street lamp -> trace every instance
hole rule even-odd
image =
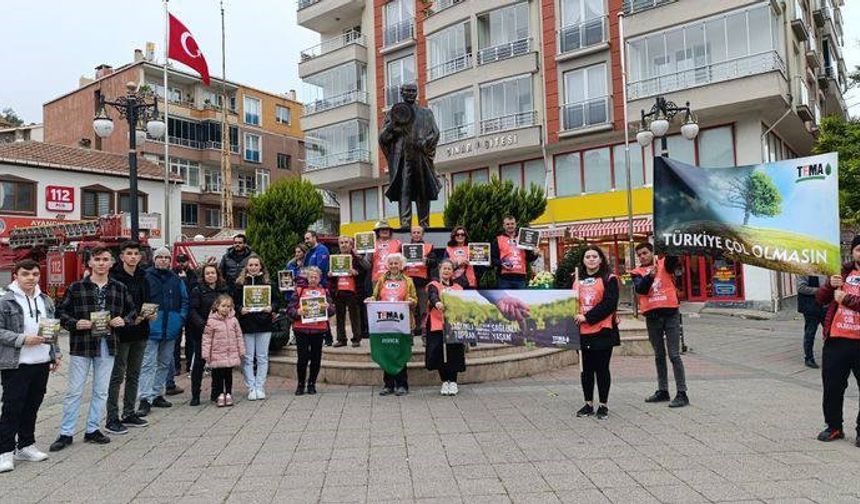
[[[104,95],[100,97],[99,107],[93,122],[93,129],[100,138],[108,138],[114,130],[114,122],[107,113],[106,106],[111,106],[117,110],[121,118],[126,119],[129,131],[129,150],[128,154],[130,187],[129,194],[131,238],[135,240],[139,239],[138,181],[137,174],[137,145],[144,142],[147,134],[153,138],[158,139],[164,136],[166,129],[165,123],[159,119],[157,101],[148,92],[140,91],[136,82],[127,82],[127,94],[118,98],[114,101],[106,101]],[[151,98],[151,103],[146,102]]]
[[[691,111],[689,102],[683,107],[676,106],[674,102],[668,101],[663,96],[658,96],[655,103],[649,112],[641,111],[641,117],[640,128],[636,135],[637,142],[644,147],[650,145],[655,137],[661,138],[661,157],[668,157],[668,144],[666,134],[673,119],[680,114],[684,113],[684,122],[681,127],[681,135],[688,140],[694,140],[698,134],[699,127]]]

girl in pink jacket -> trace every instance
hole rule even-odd
[[[222,294],[215,300],[203,333],[202,342],[202,358],[212,370],[212,397],[217,394],[217,407],[233,406],[232,389],[232,376],[234,367],[240,366],[245,353],[244,340],[240,325],[235,315],[233,299],[228,295]]]

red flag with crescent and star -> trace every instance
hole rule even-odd
[[[207,63],[196,41],[187,28],[177,18],[170,14],[169,17],[169,35],[168,58],[184,64],[196,70],[200,75],[204,84],[209,87],[210,81],[208,67]]]

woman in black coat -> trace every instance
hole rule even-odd
[[[205,362],[200,355],[202,335],[214,302],[218,296],[230,293],[216,264],[205,264],[202,269],[201,276],[202,280],[191,290],[189,317],[186,337],[194,341],[191,359],[192,365],[191,381],[192,385],[192,397],[190,405],[195,406],[200,405],[200,391]],[[212,397],[213,402],[217,399]]]

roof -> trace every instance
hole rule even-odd
[[[4,163],[43,168],[81,172],[105,174],[123,177],[127,177],[129,172],[127,155],[123,154],[116,154],[70,146],[33,141],[23,141],[4,144],[0,144],[0,163]],[[164,173],[162,167],[138,155],[138,178],[154,180],[163,180]],[[182,180],[179,176],[174,174],[170,177],[175,181]]]

